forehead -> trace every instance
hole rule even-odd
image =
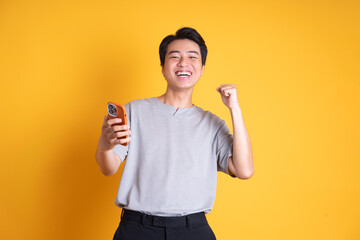
[[[191,40],[187,39],[181,39],[179,40],[175,40],[171,42],[168,46],[167,53],[171,52],[172,51],[178,51],[182,52],[195,51],[199,53],[200,55],[200,50],[199,45],[195,42]]]

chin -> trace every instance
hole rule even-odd
[[[186,85],[182,85],[176,84],[178,85],[170,85],[168,86],[172,89],[181,90],[186,90],[194,88],[195,85],[193,84]]]

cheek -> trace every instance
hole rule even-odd
[[[197,63],[195,64],[193,64],[193,68],[196,69],[196,72],[201,74],[202,72],[202,65]]]
[[[168,75],[171,75],[172,74],[172,70],[171,69],[167,69],[165,73]]]

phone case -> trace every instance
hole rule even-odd
[[[112,102],[108,102],[107,107],[109,119],[117,118],[121,118],[123,122],[115,124],[116,125],[127,125],[127,122],[126,109],[123,105]],[[122,144],[120,145],[126,146],[128,145],[128,141],[127,143]],[[125,137],[121,137],[120,139],[129,137],[127,136],[123,136]]]

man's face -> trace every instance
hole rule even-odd
[[[162,69],[163,74],[168,83],[168,87],[175,89],[183,89],[192,88],[197,82],[204,71],[204,67],[202,65],[200,49],[197,43],[193,41],[186,39],[181,40],[175,40],[171,42],[168,46],[167,52],[165,56],[165,60],[164,65]]]

